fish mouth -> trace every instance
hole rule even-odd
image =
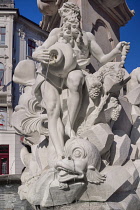
[[[59,173],[59,176],[62,176],[63,177],[68,174],[81,175],[81,173],[77,171],[70,169],[60,166],[56,166],[58,167],[54,167],[58,170]]]
[[[55,169],[59,171],[60,172],[61,171],[65,171],[65,172],[78,175],[81,174],[79,170],[77,170],[74,160],[63,159],[63,160],[58,161],[55,166]]]
[[[56,167],[56,168],[59,172],[58,176],[60,177],[58,179],[60,183],[63,183],[74,180],[80,180],[84,178],[84,174],[82,173],[78,173],[77,171],[73,171],[62,167],[60,166]]]
[[[72,168],[68,168],[68,165],[67,166],[67,167],[61,165],[57,165],[55,168],[58,172],[58,179],[60,183],[63,183],[74,180],[80,180],[84,178],[84,174],[75,170],[74,170],[73,166],[69,166],[70,167]]]

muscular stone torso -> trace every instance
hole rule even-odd
[[[84,33],[83,36],[83,41],[78,47],[78,45],[75,41],[74,45],[75,44],[73,48],[74,51],[76,55],[77,59],[85,59],[89,57],[89,43],[86,33]]]
[[[83,42],[77,43],[75,39],[74,42],[71,44],[72,48],[73,49],[76,56],[78,60],[81,59],[85,59],[89,58],[89,42],[86,32],[83,32],[83,34],[82,39],[83,37]],[[60,30],[59,29],[58,34],[57,36],[59,37]],[[58,39],[59,41],[59,38]]]

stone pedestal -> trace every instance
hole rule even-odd
[[[27,200],[21,201],[18,194],[18,188],[21,184],[20,177],[20,175],[1,175],[0,178],[0,210],[31,210],[35,209],[26,201]]]

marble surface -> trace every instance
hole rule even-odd
[[[139,158],[140,154],[139,137],[139,80],[133,81],[137,85],[129,85],[129,90],[126,91],[126,95],[122,94],[123,88],[130,84],[133,77],[129,75],[124,67],[125,60],[130,47],[130,43],[124,41],[118,43],[111,52],[105,55],[97,43],[93,34],[82,30],[80,23],[80,11],[78,6],[70,2],[66,2],[59,10],[63,25],[59,28],[53,29],[49,35],[48,39],[39,47],[33,52],[33,60],[25,60],[20,62],[16,67],[13,78],[14,82],[24,85],[24,93],[20,96],[19,103],[14,112],[12,121],[15,129],[18,134],[24,136],[22,149],[20,155],[25,168],[21,176],[22,185],[19,187],[18,192],[21,200],[26,200],[33,206],[39,209],[72,203],[77,201],[92,202],[96,203],[89,203],[97,209],[123,209],[127,210],[136,209],[140,203],[139,190]],[[90,73],[87,67],[91,63],[90,55],[94,56],[102,66],[94,74]],[[77,209],[83,208],[89,204],[81,203],[73,205],[72,210],[78,205]],[[122,56],[120,62],[113,62],[118,55]],[[107,203],[97,204],[98,201]],[[135,167],[136,160],[137,170]]]

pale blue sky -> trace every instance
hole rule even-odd
[[[126,0],[126,1],[128,5],[131,10],[134,9],[135,11],[135,16],[125,25],[127,26],[121,27],[120,33],[121,35],[121,41],[127,41],[131,43],[131,46],[130,51],[127,58],[125,66],[128,71],[129,72],[130,72],[135,68],[139,66],[140,66],[140,0]],[[26,0],[15,0],[15,7],[20,9],[20,14],[33,21],[37,23],[38,24],[42,18],[42,16],[38,9],[36,2],[36,0],[28,0],[28,4]]]

